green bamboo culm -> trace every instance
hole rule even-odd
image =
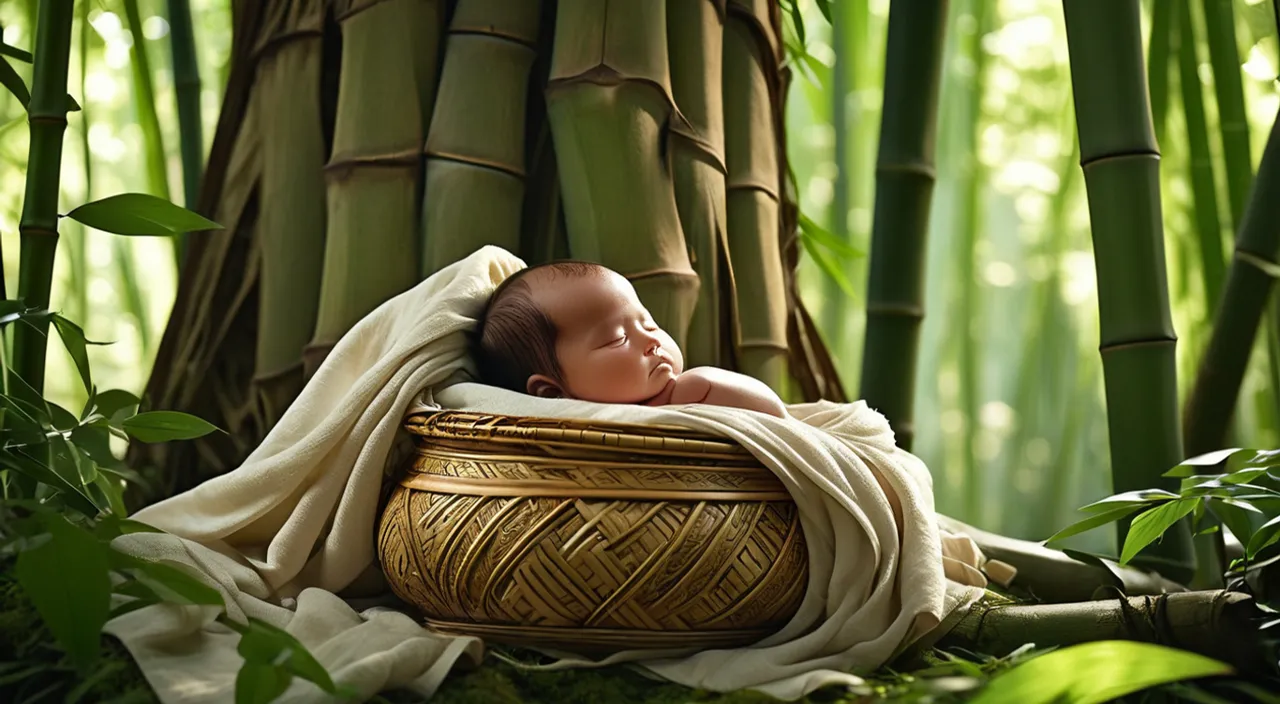
[[[762,380],[786,399],[788,378],[788,291],[794,282],[784,258],[792,247],[784,246],[794,233],[778,230],[787,227],[787,198],[783,179],[786,166],[779,96],[785,95],[784,77],[778,72],[782,43],[769,14],[778,8],[770,3],[728,0],[723,50],[726,153],[728,247],[730,252],[736,320],[735,349],[737,371]],[[803,348],[798,335],[795,348]]]
[[[1176,2],[1161,1],[1152,4],[1151,15],[1151,25],[1147,65],[1149,90],[1155,136],[1158,144],[1163,144],[1169,100],[1169,68],[1171,53],[1171,44],[1176,40],[1178,29],[1176,18]],[[1187,2],[1190,0],[1178,0],[1178,2]]]
[[[920,328],[924,315],[924,273],[929,215],[936,176],[934,163],[938,97],[948,2],[936,0],[900,0],[891,4],[887,39],[883,106],[877,168],[871,256],[867,295],[867,320],[861,376],[860,396],[889,419],[900,447],[910,451],[914,435],[912,417]]]
[[[155,94],[149,56],[141,26],[142,22],[137,0],[123,0],[126,22],[133,43],[130,48],[131,68],[134,84],[134,103],[137,119],[142,132],[145,147],[144,156],[149,189],[152,194],[167,200],[171,199],[165,164],[165,150],[155,105]]]
[[[333,345],[359,320],[383,302],[419,282],[421,257],[419,215],[422,192],[421,163],[426,125],[435,96],[446,3],[439,0],[394,0],[372,3],[359,0],[341,0],[334,11],[342,28],[343,44],[333,145],[324,173],[325,189],[318,202],[327,207],[327,230],[315,333],[305,355],[308,374],[316,369]],[[300,242],[312,237],[311,233],[299,232]]]
[[[982,194],[985,172],[980,156],[982,110],[987,54],[982,45],[983,37],[991,31],[996,21],[992,4],[986,0],[970,0],[968,9],[975,22],[968,40],[972,73],[963,95],[966,128],[968,133],[963,136],[966,154],[960,176],[961,185],[957,220],[961,228],[957,251],[959,297],[953,323],[959,328],[955,336],[959,341],[960,396],[965,422],[961,443],[965,477],[965,516],[983,515],[988,475],[979,468],[977,453],[981,385],[980,332],[982,310],[977,266],[983,221]]]
[[[684,350],[686,366],[714,365],[723,367],[729,363],[721,345],[729,304],[722,292],[721,269],[727,266],[727,237],[725,135],[722,58],[724,39],[724,6],[710,0],[667,0],[667,29],[673,99],[688,122],[672,125],[672,179],[680,220],[690,252],[690,262],[701,283]]]
[[[1252,156],[1245,98],[1243,90],[1232,0],[1203,0],[1204,21],[1216,95],[1232,227],[1234,232],[1239,227],[1253,179]]]
[[[865,3],[851,3],[847,1],[830,4],[832,58],[830,94],[835,169],[834,190],[830,208],[829,227],[831,234],[841,241],[851,242],[849,223],[852,191],[851,180],[852,165],[850,138],[854,136],[849,111],[851,99],[857,99],[852,93],[853,78],[856,68],[857,52],[863,49],[858,45],[850,46],[851,27],[856,22],[864,22],[863,18],[854,19],[850,13],[866,15]],[[822,330],[829,344],[838,356],[841,352],[847,331],[850,305],[844,292],[835,277],[827,276],[823,278]]]
[[[1280,199],[1274,195],[1280,191],[1280,116],[1272,128],[1243,217],[1223,295],[1217,307],[1213,332],[1197,373],[1185,410],[1184,429],[1188,454],[1194,455],[1218,449],[1223,445],[1258,329],[1273,283],[1271,272],[1280,265],[1280,230],[1274,226],[1280,219]]]
[[[1170,311],[1161,217],[1159,154],[1153,130],[1143,58],[1140,0],[1113,0],[1104,4],[1066,0],[1064,6],[1070,66],[1083,173],[1085,178],[1098,283],[1101,355],[1103,360],[1113,485],[1116,492],[1158,487],[1176,490],[1177,482],[1161,475],[1183,459],[1175,362],[1176,340]],[[1184,520],[1134,560],[1180,582],[1190,577],[1194,570],[1189,529]],[[1119,525],[1121,543],[1129,526]]]
[[[1206,317],[1211,314],[1219,296],[1226,266],[1217,198],[1216,181],[1199,74],[1198,43],[1192,16],[1191,0],[1168,0],[1164,4],[1174,7],[1178,25],[1178,43],[1179,85],[1187,134],[1188,162],[1192,196],[1192,207],[1197,234],[1206,306]]]
[[[496,245],[513,252],[519,252],[526,177],[525,150],[527,102],[530,72],[535,58],[541,18],[539,0],[511,3],[507,0],[459,0],[449,25],[435,108],[425,116],[431,120],[426,139],[426,173],[423,191],[422,237],[423,275],[428,275],[471,254],[483,245]]]
[[[561,0],[557,6],[555,36],[546,95],[549,126],[556,150],[569,249],[573,258],[597,262],[627,276],[658,324],[671,333],[683,349],[699,290],[699,279],[691,265],[671,177],[666,163],[667,131],[674,122],[688,125],[672,103],[667,42],[666,3],[649,0]],[[601,154],[610,154],[616,161],[611,169],[598,167]]]
[[[39,5],[35,39],[32,89],[28,108],[30,136],[24,200],[20,221],[20,253],[18,295],[28,306],[48,307],[58,238],[58,203],[63,142],[67,121],[67,88],[75,0],[44,0]],[[31,325],[15,325],[13,371],[39,394],[43,391],[47,338],[47,322],[33,320]]]
[[[167,4],[173,72],[173,82],[177,106],[184,203],[187,208],[194,208],[197,201],[203,167],[203,142],[200,99],[201,85],[189,0],[168,0]]]

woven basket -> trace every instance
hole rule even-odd
[[[381,519],[377,542],[382,568],[396,594],[421,610],[430,626],[439,631],[480,636],[493,641],[595,653],[637,648],[709,648],[748,645],[779,629],[796,613],[808,582],[807,552],[795,504],[775,476],[737,443],[679,428],[443,412],[409,417],[405,424],[418,443],[411,464],[391,493]]]

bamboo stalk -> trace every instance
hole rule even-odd
[[[1177,15],[1179,39],[1177,49],[1179,64],[1179,83],[1187,133],[1189,177],[1192,189],[1192,208],[1196,225],[1207,319],[1219,299],[1225,267],[1214,171],[1199,75],[1199,61],[1196,32],[1192,20],[1190,0],[1169,0]]]
[[[1223,444],[1263,313],[1272,288],[1274,267],[1280,266],[1280,231],[1274,225],[1280,218],[1280,200],[1273,195],[1280,187],[1280,120],[1273,126],[1260,163],[1257,176],[1241,224],[1224,292],[1217,306],[1213,332],[1197,373],[1186,407],[1183,421],[1188,454],[1194,455],[1220,448]]]
[[[143,135],[144,145],[144,157],[149,189],[152,194],[167,200],[171,199],[165,164],[165,150],[155,107],[154,87],[149,57],[146,46],[137,0],[123,0],[126,22],[133,43],[130,48],[131,68],[134,84],[134,103],[137,119]]]
[[[1151,26],[1147,60],[1148,81],[1153,121],[1153,126],[1157,144],[1163,144],[1169,100],[1169,68],[1172,45],[1177,42],[1178,28],[1175,2],[1162,1],[1153,3],[1151,7]],[[1189,0],[1176,0],[1183,3]]]
[[[1177,489],[1177,482],[1161,475],[1184,458],[1177,412],[1176,339],[1169,308],[1159,187],[1159,154],[1153,131],[1143,60],[1139,0],[1115,0],[1107,3],[1064,2],[1070,64],[1083,170],[1087,191],[1097,273],[1103,361],[1114,491],[1119,492],[1155,487]],[[1135,561],[1182,582],[1194,571],[1189,532],[1185,520],[1166,533],[1163,541],[1143,551]],[[1122,538],[1128,525],[1119,526]]]
[[[1164,644],[1212,657],[1250,674],[1268,672],[1255,621],[1262,614],[1252,597],[1238,592],[1216,591],[1199,591],[1154,596],[1132,596],[1079,603],[1035,605],[976,605],[936,643],[937,647],[959,647],[1001,658],[1030,641],[1041,647],[1064,646],[1090,641],[1119,639]]]
[[[198,198],[203,164],[203,143],[200,93],[201,86],[189,0],[167,0],[168,18],[170,29],[170,42],[180,138],[180,149],[182,165],[184,205],[188,208],[193,208]]]
[[[786,159],[779,146],[779,116],[775,112],[775,103],[785,91],[776,72],[779,37],[774,34],[768,13],[769,3],[729,0],[723,46],[724,110],[729,117],[725,124],[727,242],[733,277],[738,337],[734,340],[737,371],[756,377],[781,394],[788,376],[787,281],[779,229],[784,226],[782,170]],[[780,235],[790,238],[793,233],[784,231]]]
[[[426,140],[426,171],[422,225],[424,259],[422,272],[428,275],[468,255],[483,245],[493,244],[514,252],[519,252],[526,176],[525,141],[528,85],[540,28],[540,1],[513,3],[503,0],[460,0],[451,21],[435,106]]]
[[[685,122],[672,103],[667,50],[665,3],[648,0],[614,0],[606,4],[590,0],[561,0],[557,9],[555,41],[546,96],[549,122],[556,150],[569,248],[574,258],[598,262],[628,277],[654,318],[683,349],[698,294],[698,277],[691,267],[672,182],[665,160],[668,127]],[[613,157],[612,163],[600,160],[605,153]]]
[[[722,69],[725,18],[723,4],[714,0],[667,0],[667,29],[673,99],[688,123],[672,125],[672,176],[679,217],[690,253],[689,258],[700,284],[684,351],[687,366],[725,365],[720,355],[722,306],[721,250],[727,246],[725,127]]]
[[[260,61],[255,89],[257,125],[261,133],[261,169],[257,237],[261,254],[253,384],[263,428],[270,428],[299,392],[303,383],[302,356],[316,326],[321,270],[325,248],[325,196],[322,167],[325,156],[325,141],[321,120],[322,25],[325,5],[317,0],[303,0],[289,9],[296,23],[291,33]]]
[[[435,93],[437,56],[442,28],[444,4],[435,0],[391,0],[384,2],[349,0],[336,11],[343,31],[342,63],[332,152],[325,170],[328,216],[320,301],[314,336],[306,352],[308,373],[314,370],[335,342],[365,314],[419,280],[420,258],[418,214],[421,193],[420,168],[426,112]]]
[[[933,0],[900,0],[891,5],[886,51],[884,96],[877,166],[870,269],[867,291],[867,319],[861,375],[861,395],[869,405],[888,417],[900,447],[910,450],[914,438],[913,411],[920,328],[924,315],[924,268],[930,207],[935,180],[934,156],[942,53],[948,2]]]
[[[1217,102],[1220,133],[1223,148],[1232,230],[1239,227],[1253,179],[1252,156],[1245,98],[1242,83],[1234,14],[1231,0],[1203,0],[1204,19]]]
[[[93,198],[93,161],[89,141],[90,107],[86,98],[88,59],[91,39],[95,34],[89,21],[90,0],[80,0],[79,29],[80,54],[79,58],[81,107],[80,116],[80,142],[82,165],[84,173],[84,202],[90,202]],[[87,252],[89,235],[87,226],[77,223],[79,236],[70,258],[72,268],[81,284],[75,287],[78,316],[78,320],[87,327],[89,320],[89,268]]]
[[[39,4],[38,22],[35,26],[34,62],[31,98],[28,107],[30,135],[23,206],[19,225],[20,253],[18,295],[28,306],[45,307],[49,305],[58,234],[58,203],[63,142],[67,119],[67,90],[74,8],[74,0],[46,0]],[[31,325],[15,326],[12,371],[37,393],[43,391],[47,343],[47,321],[30,321]]]
[[[852,191],[851,127],[850,101],[857,99],[854,89],[854,77],[857,71],[858,54],[864,47],[850,34],[865,25],[865,21],[866,3],[856,0],[854,2],[837,2],[830,5],[831,21],[831,47],[834,61],[831,69],[830,84],[827,90],[831,103],[831,122],[834,135],[834,159],[836,172],[830,210],[829,227],[831,234],[841,241],[852,244],[849,226]],[[829,344],[839,353],[847,333],[850,302],[838,282],[829,276],[823,279],[822,327]]]
[[[982,312],[977,265],[979,243],[982,239],[980,232],[983,223],[982,192],[985,170],[979,156],[981,133],[982,102],[987,54],[982,45],[983,38],[991,29],[995,20],[985,0],[973,0],[970,4],[970,14],[974,19],[974,30],[969,43],[969,54],[973,70],[965,95],[966,128],[965,161],[961,177],[959,205],[961,212],[958,218],[962,225],[957,254],[960,294],[955,319],[960,327],[959,338],[960,397],[965,420],[962,441],[962,457],[965,480],[965,507],[967,516],[982,516],[983,499],[988,493],[986,474],[978,468],[976,442],[980,427],[981,354],[979,350]]]

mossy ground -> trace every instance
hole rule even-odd
[[[116,639],[104,636],[102,657],[87,678],[80,678],[10,574],[0,573],[0,702],[7,704],[29,704],[64,702],[139,704],[158,701],[125,648]],[[688,702],[724,704],[763,704],[777,700],[757,692],[744,691],[726,694],[707,693],[649,679],[630,669],[618,667],[596,670],[554,671],[525,671],[490,655],[479,669],[453,672],[430,702],[436,704],[607,704],[613,702],[633,704],[672,704]],[[422,700],[409,692],[389,692],[376,699],[389,704],[405,704]],[[844,690],[816,694],[805,702],[834,702]]]

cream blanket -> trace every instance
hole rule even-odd
[[[655,408],[537,399],[475,384],[446,385],[470,372],[467,337],[492,290],[525,264],[502,249],[487,246],[379,307],[347,333],[268,437],[238,469],[139,512],[133,517],[168,533],[123,535],[115,544],[124,551],[188,568],[222,593],[232,618],[256,617],[289,631],[306,645],[337,681],[367,698],[384,689],[407,688],[429,696],[457,661],[479,662],[484,648],[478,639],[432,634],[406,615],[379,607],[358,612],[336,594],[364,583],[379,586],[374,543],[379,490],[386,470],[398,463],[392,452],[403,415],[423,402],[490,412],[672,424],[725,435],[741,443],[778,474],[797,502],[809,549],[810,581],[799,612],[781,631],[752,647],[671,658],[669,653],[623,653],[610,661],[634,660],[669,681],[712,690],[754,688],[791,700],[827,684],[859,682],[849,671],[872,669],[981,594],[980,584],[982,558],[965,538],[939,534],[928,471],[918,459],[896,447],[886,421],[864,404],[793,404],[789,420],[741,410],[701,405]],[[235,650],[238,636],[214,620],[214,609],[160,603],[116,618],[105,629],[124,642],[163,702],[230,702],[240,659]],[[900,536],[888,502],[872,471],[879,471],[901,500],[905,527]],[[296,680],[280,701],[329,701],[316,686]]]

